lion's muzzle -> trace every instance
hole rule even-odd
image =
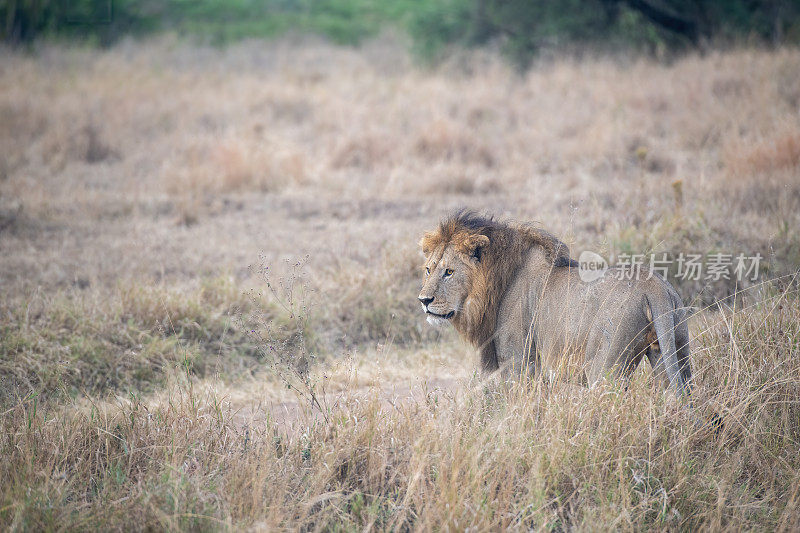
[[[422,305],[423,310],[428,317],[430,322],[430,319],[443,320],[450,320],[454,315],[456,311],[452,310],[446,313],[438,313],[433,311],[429,309],[429,305],[434,301],[434,298],[420,296],[419,298],[418,298]]]

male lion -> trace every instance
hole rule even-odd
[[[419,243],[426,257],[424,285],[418,297],[431,324],[452,323],[458,332],[480,350],[481,365],[486,374],[500,367],[507,378],[518,379],[524,370],[531,373],[546,370],[551,375],[577,379],[586,384],[594,383],[603,376],[627,379],[645,354],[662,384],[681,395],[690,393],[691,378],[686,311],[677,292],[666,280],[655,274],[616,267],[608,270],[602,278],[588,283],[580,280],[577,263],[570,259],[568,247],[549,233],[523,224],[505,223],[467,211],[462,211],[441,222],[437,230],[425,234]]]

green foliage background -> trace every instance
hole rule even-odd
[[[354,45],[390,26],[408,33],[420,58],[434,59],[450,46],[477,46],[495,40],[516,63],[523,66],[541,50],[579,45],[625,48],[654,53],[690,48],[715,43],[800,43],[800,0],[0,0],[0,38],[12,44],[28,43],[41,36],[76,39],[106,46],[123,36],[168,30],[220,44],[250,37],[275,37],[289,32],[320,35],[338,44]]]

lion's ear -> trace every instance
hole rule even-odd
[[[420,240],[419,243],[420,246],[424,255],[427,256],[431,253],[438,243],[439,238],[437,233],[433,232],[426,232]]]
[[[467,254],[479,260],[481,259],[482,249],[488,245],[490,241],[487,236],[480,234],[475,234],[467,237],[464,244]]]

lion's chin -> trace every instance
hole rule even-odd
[[[431,325],[438,328],[443,328],[448,324],[449,320],[441,316],[431,314],[427,314],[427,322]]]

